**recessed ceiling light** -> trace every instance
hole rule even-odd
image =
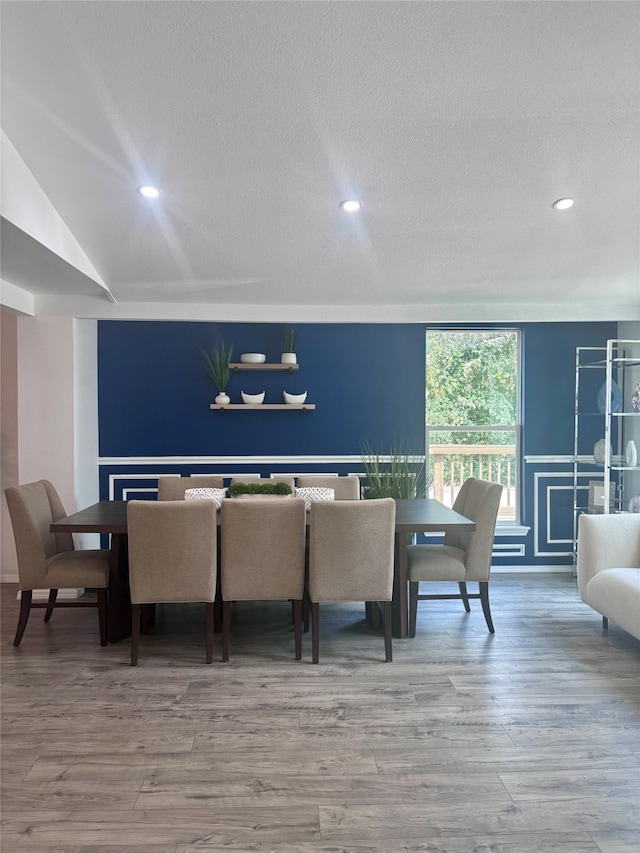
[[[138,192],[145,198],[154,199],[160,197],[160,190],[153,186],[147,185],[143,185],[138,188]]]
[[[574,199],[570,198],[561,198],[553,203],[552,207],[559,210],[565,210],[571,208],[574,204]]]
[[[362,203],[356,200],[346,200],[340,203],[340,208],[347,212],[353,212],[357,211],[362,208]]]

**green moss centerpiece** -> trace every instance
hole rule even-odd
[[[247,483],[237,482],[228,487],[228,494],[230,498],[245,496],[278,496],[282,497],[291,496],[292,492],[291,486],[287,482],[267,483]]]

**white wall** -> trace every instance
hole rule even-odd
[[[2,492],[0,526],[0,581],[17,580],[17,562],[12,527],[3,489],[18,484],[18,396],[17,369],[17,315],[2,308],[0,339],[1,346],[0,363],[1,372],[0,383],[0,429],[1,435],[0,488]]]
[[[99,452],[98,397],[97,366],[97,322],[93,320],[73,320],[74,422],[75,447],[74,468],[75,501],[78,509],[89,506],[99,500],[99,474],[97,461]],[[100,538],[98,534],[75,535],[77,547],[90,548],[100,548]]]
[[[19,456],[18,461],[20,482],[25,483],[44,478],[53,482],[68,512],[75,511],[74,478],[73,319],[64,317],[19,317],[18,322],[18,399]]]

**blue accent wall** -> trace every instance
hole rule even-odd
[[[233,402],[241,402],[240,390],[250,393],[266,391],[265,402],[283,403],[282,390],[294,393],[308,392],[307,402],[316,404],[317,410],[302,414],[298,411],[270,411],[224,412],[208,409],[217,394],[199,352],[220,338],[234,345],[234,357],[238,362],[242,352],[264,352],[269,362],[281,361],[281,327],[277,325],[100,321],[98,338],[100,450],[101,456],[358,454],[365,439],[385,447],[401,437],[418,447],[424,448],[424,327],[416,325],[375,325],[311,324],[297,327],[299,369],[296,373],[270,372],[241,372],[232,375],[228,390]]]
[[[98,325],[98,364],[100,453],[101,457],[230,456],[358,456],[365,440],[387,453],[392,443],[403,440],[422,452],[424,445],[425,324],[296,324],[299,370],[291,374],[280,372],[245,372],[232,374],[228,390],[233,402],[240,402],[240,392],[266,392],[266,402],[282,403],[282,391],[308,392],[307,402],[316,404],[316,411],[222,411],[208,409],[216,393],[199,351],[219,340],[234,344],[234,360],[243,352],[266,352],[268,362],[280,361],[282,327],[278,324],[100,321]],[[616,323],[536,323],[505,326],[522,329],[522,456],[572,455],[576,346],[603,346],[618,334]],[[561,531],[545,531],[546,542],[537,546],[547,563],[567,563],[566,538],[572,526],[572,497],[567,485],[568,468],[561,476],[547,471],[546,494],[554,494],[554,522]],[[545,469],[523,464],[521,506],[523,524],[533,526],[536,483],[542,483]],[[107,478],[132,470],[128,467],[101,465],[101,496],[108,497]],[[138,474],[150,473],[149,480],[137,479],[141,491],[153,489],[157,465],[150,469],[137,463]],[[581,452],[588,453],[601,434],[594,420],[593,442],[588,434]],[[533,530],[524,541],[527,563],[533,562]],[[187,470],[166,467],[166,472],[198,473],[193,465]],[[331,470],[346,473],[344,467],[333,464]],[[518,562],[507,555],[507,563]],[[427,328],[447,328],[436,324]]]

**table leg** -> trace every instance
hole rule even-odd
[[[401,638],[408,636],[408,605],[407,582],[407,533],[396,533],[395,540],[394,571],[394,578],[392,608],[392,626],[393,636]]]
[[[111,644],[125,639],[131,635],[131,606],[129,582],[128,557],[128,536],[124,534],[112,534],[110,550],[110,574],[108,608],[108,639]]]

